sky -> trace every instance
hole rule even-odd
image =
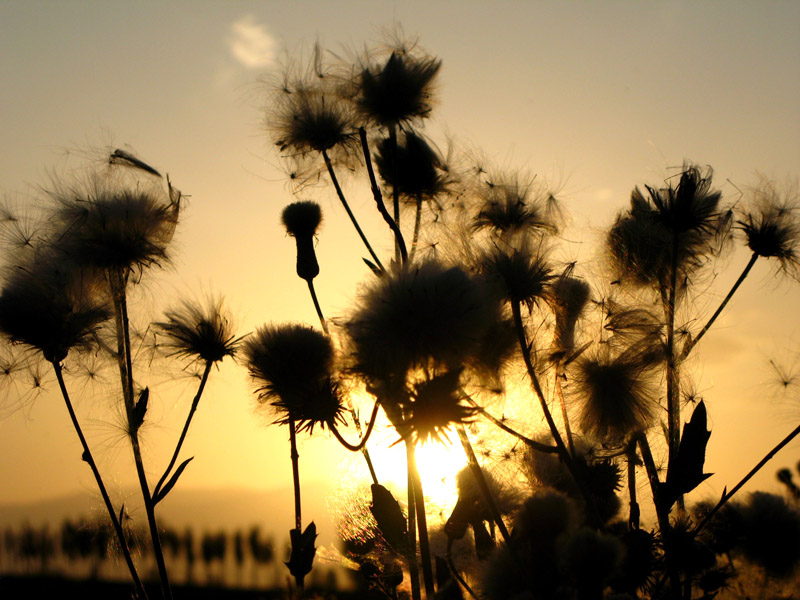
[[[88,1],[52,2],[0,0],[0,124],[0,194],[19,203],[35,202],[54,174],[97,156],[91,148],[127,147],[165,173],[190,199],[178,232],[174,264],[142,284],[135,309],[145,313],[162,308],[179,293],[220,292],[231,306],[242,334],[268,322],[318,323],[304,284],[294,273],[295,248],[278,222],[281,208],[294,199],[264,125],[266,82],[286,51],[295,53],[318,41],[340,55],[382,42],[382,32],[401,30],[443,61],[434,115],[424,131],[436,140],[478,149],[493,163],[534,173],[555,186],[570,218],[570,254],[590,273],[598,266],[595,244],[638,184],[658,184],[686,160],[713,166],[716,184],[731,201],[761,173],[779,180],[798,177],[800,157],[800,4],[791,2],[444,2],[321,2]],[[778,280],[767,265],[759,265],[693,360],[696,388],[708,402],[712,431],[706,470],[716,473],[699,491],[712,496],[733,483],[800,419],[800,404],[773,398],[769,358],[796,365],[800,344],[799,288]],[[229,364],[214,373],[182,454],[196,457],[181,479],[181,487],[276,489],[292,482],[286,431],[256,409],[244,366]],[[4,410],[0,426],[0,503],[30,501],[94,489],[65,410],[52,384],[50,392],[16,410]],[[345,316],[366,273],[360,245],[328,185],[302,192],[321,203],[326,218],[317,246],[321,272],[315,283],[327,316]],[[110,398],[79,398],[78,410],[115,490],[134,486],[130,460],[117,425],[108,423]],[[187,381],[177,379],[153,391],[152,421],[144,436],[152,473],[166,461],[192,395]],[[330,437],[316,436],[301,443],[301,475],[333,485],[362,466]],[[368,234],[385,252],[389,242],[362,180],[344,182]],[[708,287],[704,310],[712,309],[748,259],[742,252],[730,255]],[[773,488],[774,470],[800,460],[800,442],[793,442],[754,483]],[[395,440],[384,433],[373,444],[386,446]]]

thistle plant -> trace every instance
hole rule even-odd
[[[745,202],[729,206],[712,183],[712,171],[687,162],[674,177],[632,191],[629,207],[619,213],[606,234],[604,248],[610,275],[558,260],[562,219],[557,195],[526,173],[480,166],[463,175],[438,153],[432,135],[420,133],[433,108],[435,84],[442,63],[413,45],[393,41],[386,50],[368,51],[352,64],[329,65],[319,57],[306,71],[349,109],[350,128],[334,126],[340,155],[351,161],[356,140],[360,141],[362,164],[379,213],[390,229],[395,248],[393,262],[372,255],[372,272],[347,315],[332,318],[327,332],[344,354],[334,376],[343,395],[363,385],[406,448],[408,483],[407,514],[384,487],[373,484],[371,511],[389,548],[406,561],[413,599],[443,595],[457,582],[462,592],[476,598],[555,597],[597,598],[612,593],[655,598],[689,598],[699,588],[712,598],[731,577],[732,569],[716,560],[724,551],[705,551],[705,533],[744,484],[797,434],[797,429],[780,441],[741,481],[702,514],[687,512],[684,497],[710,476],[705,470],[710,403],[696,399],[685,364],[761,257],[772,261],[778,271],[796,279],[798,227],[795,188],[762,181]],[[421,444],[448,442],[454,429],[465,452],[472,487],[460,480],[459,503],[445,527],[447,555],[437,556],[428,540],[432,529],[416,455]],[[699,285],[710,266],[738,239],[752,254],[742,274],[709,317],[694,312]],[[502,509],[502,487],[488,470],[491,453],[480,445],[490,435],[512,446],[501,452],[528,477],[515,483],[527,500],[515,517]],[[298,244],[298,275],[308,281],[318,275],[310,249],[319,219],[299,233],[286,211],[283,222]],[[386,561],[375,559],[369,580],[390,598],[398,580]],[[460,564],[452,550],[463,547],[469,530],[476,562]],[[402,205],[410,206],[414,224],[403,224]],[[431,242],[428,253],[420,252],[422,234]],[[287,123],[280,102],[270,108]],[[434,563],[450,572],[433,574]],[[766,500],[756,513],[769,513]],[[325,328],[318,299],[314,304]],[[408,246],[403,232],[413,232]],[[646,477],[649,493],[639,484]]]

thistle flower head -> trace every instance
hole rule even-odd
[[[288,234],[293,237],[310,237],[316,234],[318,228],[322,221],[322,213],[319,204],[313,201],[298,201],[290,204],[285,207],[281,215],[281,220]]]
[[[498,289],[503,299],[514,304],[525,303],[529,308],[547,297],[550,292],[550,284],[554,277],[552,268],[543,249],[535,249],[528,241],[511,246],[495,246],[479,258],[478,271],[493,285]]]
[[[395,149],[389,137],[378,142],[375,162],[382,180],[389,186],[397,188],[401,197],[412,202],[418,199],[430,200],[446,190],[450,182],[444,167],[443,159],[424,137],[412,131],[406,131],[401,144],[399,140]]]
[[[476,231],[488,229],[501,236],[530,232],[553,233],[558,231],[557,221],[549,201],[551,196],[537,193],[533,178],[525,178],[521,175],[511,175],[500,173],[487,180],[478,181],[474,192],[478,211],[473,221],[473,227]]]
[[[0,293],[0,330],[13,342],[25,344],[42,352],[45,359],[54,363],[61,363],[72,348],[84,349],[92,345],[95,333],[111,314],[107,297],[102,291],[102,280],[93,272],[79,267],[54,251],[38,252],[32,260],[14,269],[7,278]]]
[[[115,177],[115,173],[92,176],[85,185],[71,186],[58,185],[49,193],[56,204],[51,223],[55,228],[55,244],[79,264],[100,268],[127,271],[139,271],[147,267],[158,265],[168,261],[168,248],[177,225],[182,195],[169,184],[166,191],[148,175],[149,180],[128,181]]]
[[[590,292],[589,285],[584,281],[570,275],[569,272],[565,272],[551,285],[551,302],[553,306],[556,319],[554,341],[555,351],[562,355],[571,352],[574,347],[574,335],[577,322],[590,298]]]
[[[777,259],[781,270],[796,278],[800,275],[800,220],[798,220],[798,208],[796,191],[788,186],[783,191],[775,182],[764,179],[758,188],[752,191],[752,198],[750,204],[737,224],[744,234],[748,246],[757,256]]]
[[[404,415],[404,424],[414,443],[421,443],[431,440],[439,442],[449,441],[445,432],[447,428],[455,424],[464,424],[477,412],[475,408],[462,404],[461,384],[460,380],[462,369],[457,369],[427,378],[414,384],[408,398],[401,402]]]
[[[434,80],[441,66],[441,61],[412,47],[393,50],[385,62],[373,62],[364,66],[357,78],[354,100],[357,108],[367,120],[383,127],[392,127],[409,123],[427,117],[432,109],[432,96]]]
[[[728,220],[725,212],[720,209],[721,193],[711,189],[711,171],[703,172],[696,166],[684,166],[677,185],[660,188],[646,186],[646,195],[637,188],[632,192],[630,209],[618,216],[607,237],[607,242],[613,265],[622,278],[640,285],[666,285],[670,278],[674,258],[678,275],[690,273],[702,265],[705,258],[719,251],[728,231]]]
[[[583,431],[599,440],[612,443],[622,443],[632,433],[647,428],[656,414],[656,405],[652,379],[657,352],[647,344],[637,344],[618,354],[614,354],[606,347],[590,355],[581,357],[575,361],[571,379],[573,394],[580,403],[580,424]]]
[[[179,307],[168,310],[165,314],[166,320],[155,324],[167,337],[166,346],[173,354],[194,360],[199,360],[205,363],[213,363],[218,362],[229,356],[234,357],[242,338],[237,338],[234,332],[229,314],[224,308],[222,299],[209,297],[205,304],[185,299]]]
[[[486,285],[457,267],[447,267],[437,262],[431,261],[401,268],[380,278],[362,295],[361,306],[343,326],[349,337],[354,370],[369,380],[405,382],[406,375],[411,368],[441,367],[445,370],[454,370],[477,360],[491,362],[491,357],[486,355],[486,343],[493,328],[501,319],[500,305]]]
[[[315,425],[324,426],[335,421],[343,421],[341,400],[338,387],[333,374],[333,348],[329,339],[319,332],[307,326],[287,324],[263,326],[244,342],[244,351],[250,375],[256,384],[259,402],[264,403],[269,402],[278,417],[276,422],[282,424],[295,423],[300,430],[307,429],[312,432]]]

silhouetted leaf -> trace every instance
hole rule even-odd
[[[703,472],[706,448],[711,433],[707,428],[707,411],[702,400],[695,409],[689,422],[685,424],[676,459],[669,469],[666,482],[662,487],[661,501],[669,508],[680,496],[690,492],[711,475]]]
[[[149,388],[145,387],[140,393],[137,401],[134,407],[131,426],[132,431],[137,431],[143,423],[147,409],[149,398]]]
[[[297,529],[290,530],[291,553],[289,561],[285,563],[289,569],[290,573],[294,576],[299,586],[304,578],[311,570],[316,550],[314,543],[317,536],[316,527],[313,520],[302,533]]]
[[[154,491],[153,500],[154,505],[161,501],[171,490],[177,482],[178,479],[188,464],[195,457],[190,457],[180,464],[172,476],[162,488],[158,488]]]
[[[372,484],[372,502],[370,509],[376,521],[380,531],[387,543],[399,553],[405,553],[408,548],[407,523],[398,503],[389,490],[379,484]]]

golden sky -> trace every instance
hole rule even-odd
[[[425,131],[444,145],[447,139],[481,149],[490,160],[508,167],[521,167],[559,186],[565,209],[572,217],[570,254],[590,271],[597,265],[593,245],[638,184],[659,182],[686,159],[715,167],[715,183],[731,201],[762,172],[776,178],[798,177],[800,150],[800,4],[788,2],[370,2],[351,1],[239,2],[28,2],[0,0],[0,124],[0,193],[19,202],[34,202],[53,173],[88,158],[87,148],[125,146],[169,175],[190,200],[178,233],[175,263],[143,285],[137,307],[143,311],[159,309],[176,292],[214,290],[224,294],[236,313],[241,334],[269,321],[318,323],[304,284],[294,273],[294,244],[279,225],[280,210],[293,199],[263,126],[265,80],[284,48],[296,50],[317,41],[341,54],[381,40],[380,30],[398,25],[443,61],[435,115]],[[700,491],[710,493],[731,485],[800,418],[800,405],[775,401],[768,392],[769,358],[797,361],[800,344],[799,289],[773,279],[767,265],[758,266],[713,332],[698,347],[696,387],[707,400],[713,429],[707,470],[717,473]],[[291,482],[287,432],[257,414],[244,367],[227,365],[213,376],[182,454],[196,457],[182,478],[181,487],[283,487]],[[21,502],[94,488],[54,384],[50,393],[0,419],[0,502]],[[345,316],[359,282],[369,276],[361,263],[362,248],[328,186],[320,186],[302,195],[320,201],[326,220],[317,245],[322,272],[315,282],[327,316]],[[128,451],[117,425],[107,423],[113,399],[97,397],[78,400],[79,412],[116,488],[134,485]],[[193,393],[179,380],[153,390],[152,423],[144,437],[153,465],[164,464]],[[301,444],[301,473],[310,479],[330,477],[343,464],[357,464],[333,439],[323,436]],[[352,179],[346,186],[371,238],[385,251],[390,243],[362,180]],[[748,259],[738,252],[728,257],[718,278],[709,283],[710,309]],[[770,486],[775,468],[795,464],[800,456],[800,443],[793,443],[758,481]]]

